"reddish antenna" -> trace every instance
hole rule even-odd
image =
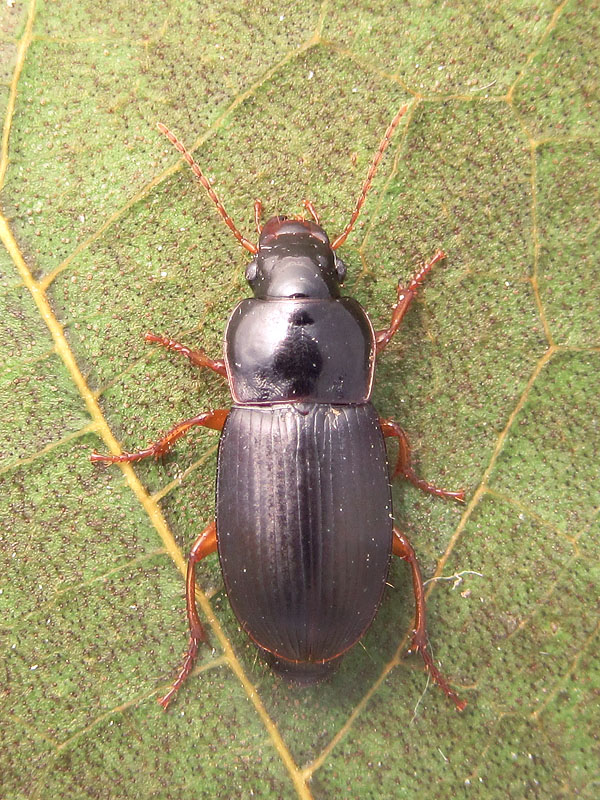
[[[353,213],[348,224],[344,230],[333,242],[331,246],[334,250],[344,243],[347,237],[353,228],[363,205],[375,174],[385,151],[401,119],[408,109],[408,105],[403,105],[392,120],[387,129],[377,151],[374,156],[362,188]]]
[[[184,145],[177,138],[164,124],[158,123],[157,127],[169,140],[182,155],[216,206],[218,212],[226,224],[243,247],[254,255],[258,252],[258,247],[244,237],[237,228],[225,209],[223,205],[207,179],[202,172],[200,168]]]

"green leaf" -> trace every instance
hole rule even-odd
[[[252,4],[155,1],[147,4],[13,0],[0,11],[0,107],[5,118],[0,155],[0,341],[3,357],[0,373],[0,619],[3,699],[0,732],[1,798],[289,798],[596,797],[598,784],[598,612],[600,297],[598,15],[594,3],[561,2]],[[428,582],[429,630],[433,653],[468,708],[460,715],[427,677],[419,658],[408,654],[414,603],[405,563],[393,563],[386,595],[375,624],[328,682],[305,690],[281,684],[257,656],[229,608],[216,556],[198,566],[202,613],[212,640],[166,715],[155,701],[175,677],[187,640],[182,568],[189,545],[212,518],[217,435],[202,429],[181,440],[164,465],[140,462],[134,469],[92,466],[90,452],[142,448],[183,418],[231,403],[226,382],[142,341],[145,330],[169,335],[218,358],[228,313],[247,292],[242,272],[247,258],[194,178],[155,126],[161,120],[189,145],[243,234],[253,239],[253,201],[260,196],[266,214],[298,214],[309,197],[332,237],[345,226],[385,127],[403,102],[410,105],[382,162],[358,223],[340,252],[348,266],[347,290],[367,308],[376,327],[386,325],[397,287],[441,247],[447,258],[432,272],[393,343],[379,361],[374,401],[382,416],[395,418],[409,432],[419,473],[449,489],[467,488],[466,506],[442,502],[401,484],[394,488],[395,519],[413,542]]]

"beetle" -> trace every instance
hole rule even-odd
[[[347,270],[336,251],[353,229],[381,158],[408,106],[402,106],[391,121],[374,156],[350,219],[343,232],[331,242],[311,201],[303,201],[310,218],[274,216],[261,226],[262,203],[255,200],[254,215],[259,238],[257,246],[241,234],[191,154],[165,125],[157,126],[185,158],[237,240],[253,257],[245,271],[254,297],[242,300],[232,312],[224,336],[224,360],[211,359],[203,350],[192,350],[165,336],[146,333],[146,340],[186,356],[194,366],[209,368],[227,379],[233,400],[232,408],[204,412],[178,424],[157,442],[138,452],[113,455],[91,454],[92,462],[119,463],[164,456],[181,436],[197,425],[220,430],[215,517],[196,539],[189,554],[186,584],[186,601],[190,632],[188,650],[174,684],[159,701],[165,709],[191,671],[200,643],[208,640],[195,603],[195,565],[218,550],[227,595],[240,624],[274,669],[292,682],[310,684],[328,676],[371,624],[380,605],[392,554],[407,561],[411,570],[416,612],[411,649],[420,652],[428,672],[460,711],[466,706],[435,665],[427,646],[424,586],[415,553],[406,536],[394,525],[389,471],[384,437],[396,437],[399,447],[393,477],[401,475],[424,492],[464,501],[464,491],[448,492],[416,476],[406,433],[394,420],[380,419],[370,401],[376,358],[391,341],[429,271],[445,256],[439,250],[404,287],[399,283],[389,327],[376,331],[358,301],[339,293]]]

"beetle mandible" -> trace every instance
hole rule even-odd
[[[274,216],[261,226],[262,203],[255,201],[254,214],[259,237],[257,246],[240,233],[186,147],[161,123],[158,127],[185,158],[239,243],[254,256],[245,271],[254,296],[237,304],[226,327],[223,360],[213,360],[203,350],[193,351],[168,337],[147,333],[144,339],[186,356],[194,366],[209,368],[227,379],[233,400],[232,408],[205,412],[179,423],[157,442],[138,452],[90,456],[93,462],[122,463],[166,455],[176,440],[196,425],[220,430],[215,518],[195,540],[188,559],[186,594],[190,638],[183,664],[170,690],[158,701],[165,709],[191,671],[200,643],[208,641],[195,604],[195,564],[218,550],[227,595],[240,624],[275,670],[297,683],[311,683],[328,676],[337,666],[343,654],[365,634],[379,608],[392,553],[409,562],[417,608],[411,648],[419,651],[432,678],[461,711],[465,706],[435,665],[427,646],[424,586],[413,546],[393,522],[390,484],[384,437],[396,437],[399,450],[392,478],[401,475],[424,492],[463,501],[465,492],[440,489],[414,474],[407,435],[395,421],[379,418],[370,401],[376,358],[390,342],[428,273],[445,255],[439,250],[404,287],[399,284],[389,327],[376,331],[357,300],[339,295],[347,268],[335,252],[353,229],[382,156],[408,106],[403,106],[391,121],[371,163],[350,220],[341,234],[331,243],[310,200],[303,203],[311,218]]]

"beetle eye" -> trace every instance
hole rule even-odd
[[[345,280],[347,270],[346,266],[342,260],[336,256],[335,259],[335,265],[338,278],[339,282],[343,284],[344,278]]]
[[[247,266],[245,272],[245,276],[247,281],[251,283],[256,278],[257,274],[257,262],[254,258]]]

